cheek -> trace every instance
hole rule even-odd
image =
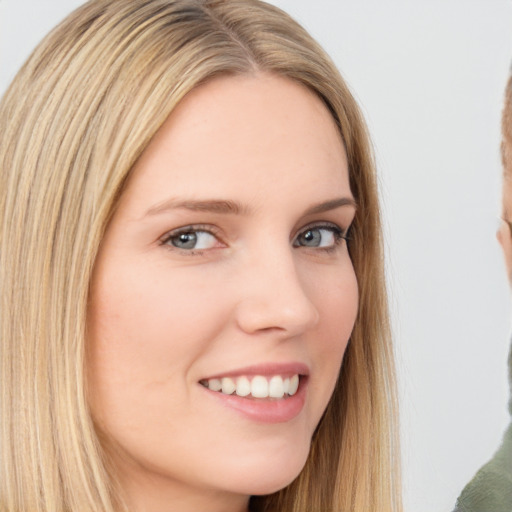
[[[357,316],[359,298],[357,281],[351,264],[350,268],[341,273],[334,274],[317,290],[316,297],[317,308],[321,312],[319,330],[312,341],[312,351],[316,353],[315,364],[312,370],[312,375],[317,377],[311,379],[312,390],[319,394],[315,402],[318,419],[327,405],[336,384],[343,359]]]
[[[354,325],[358,310],[359,297],[357,280],[353,268],[351,271],[347,271],[331,288],[330,292],[325,293],[324,305],[325,311],[331,320],[334,329],[337,329],[341,336],[345,339],[350,335]]]
[[[225,322],[218,295],[216,300],[203,284],[191,282],[190,275],[173,274],[172,279],[165,277],[169,272],[160,272],[150,265],[145,266],[154,270],[145,273],[141,272],[142,265],[118,265],[114,268],[104,268],[93,282],[88,319],[88,369],[91,406],[96,417],[130,416],[130,409],[144,406],[149,396],[169,398],[171,389],[175,390],[190,381],[189,370],[205,350],[211,340]],[[196,321],[199,315],[202,322]]]
[[[321,314],[322,324],[322,329],[326,331],[326,340],[329,340],[330,349],[339,353],[343,353],[347,342],[353,329],[358,310],[359,297],[357,280],[351,262],[347,261],[338,271],[335,270],[323,280],[322,286],[317,289],[316,293],[318,305],[317,307]]]

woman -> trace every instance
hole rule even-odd
[[[397,467],[399,458],[394,427],[395,391],[383,276],[380,220],[370,144],[358,107],[330,60],[304,30],[278,9],[257,1],[95,0],[75,12],[41,43],[9,88],[0,106],[1,232],[2,460],[1,509],[11,511],[227,510],[334,511],[400,510]]]

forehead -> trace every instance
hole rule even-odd
[[[220,77],[200,86],[187,95],[178,105],[146,149],[133,171],[127,191],[131,188],[174,191],[187,194],[197,192],[211,196],[235,193],[251,197],[258,191],[269,189],[287,191],[293,178],[294,186],[306,186],[310,195],[325,195],[326,190],[333,189],[333,194],[347,192],[348,174],[345,150],[339,130],[332,116],[321,100],[307,88],[289,79],[266,74]],[[240,190],[241,181],[245,190]]]
[[[241,144],[243,149],[253,143],[261,148],[266,146],[292,145],[295,140],[309,141],[305,150],[314,144],[327,155],[331,155],[333,151],[343,151],[343,143],[336,124],[331,114],[317,95],[304,86],[289,79],[263,73],[253,75],[227,76],[217,78],[191,91],[178,105],[157,135],[174,139],[174,147],[184,147],[191,135],[206,149],[215,154],[215,150],[226,142],[223,138],[226,133],[230,134],[232,145],[230,153],[235,157]]]

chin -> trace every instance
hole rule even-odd
[[[309,454],[309,445],[306,449],[297,448],[294,450],[285,452],[280,454],[276,453],[266,455],[264,460],[253,461],[252,463],[238,459],[234,476],[228,480],[232,489],[238,486],[238,490],[241,494],[256,495],[267,495],[272,494],[290,485],[297,477],[303,469]]]

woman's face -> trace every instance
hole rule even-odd
[[[135,167],[101,245],[93,276],[88,323],[88,352],[90,404],[95,423],[109,450],[134,509],[165,510],[171,498],[180,510],[244,510],[249,494],[269,494],[289,484],[298,475],[308,456],[311,438],[332,394],[357,313],[358,293],[356,278],[344,238],[356,212],[349,184],[346,154],[336,125],[323,103],[307,89],[287,79],[261,74],[252,76],[218,78],[192,91],[177,107],[149,145]]]

